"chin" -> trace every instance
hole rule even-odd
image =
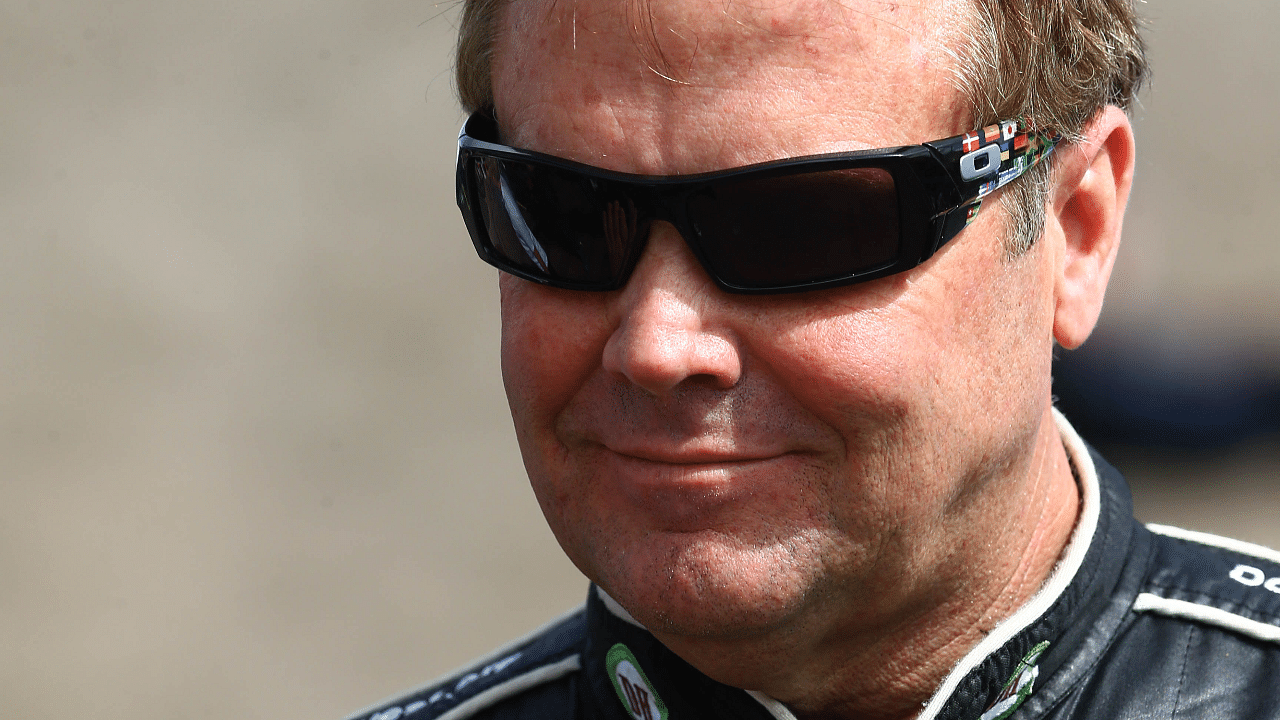
[[[687,533],[654,533],[646,536],[640,547],[593,565],[588,575],[645,627],[655,632],[693,637],[730,639],[767,633],[790,624],[821,593],[815,592],[823,577],[819,539],[815,534],[764,543],[751,543],[713,530]]]

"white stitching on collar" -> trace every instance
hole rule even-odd
[[[630,624],[641,629],[646,629],[619,604],[597,585],[595,589],[597,595],[610,613]]]

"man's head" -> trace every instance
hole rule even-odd
[[[1096,319],[1118,238],[1133,160],[1132,133],[1122,112],[1106,104],[1133,92],[1141,63],[1128,81],[1096,84],[1091,108],[1043,109],[1043,84],[1025,90],[1015,107],[1076,122],[1053,128],[1077,140],[1059,150],[1051,183],[1045,183],[1043,240],[1013,254],[1005,242],[1017,222],[998,207],[987,209],[924,265],[870,282],[815,292],[761,296],[728,294],[716,287],[671,224],[657,223],[626,287],[610,292],[566,291],[502,274],[503,374],[526,467],[551,527],[573,562],[676,651],[714,665],[705,648],[760,639],[770,652],[813,652],[837,638],[876,642],[911,625],[995,613],[1010,584],[1040,582],[1075,517],[1075,494],[1050,415],[1050,363],[1054,342],[1073,347],[1084,339]],[[1022,59],[1030,76],[1056,72],[1090,53],[1073,51],[1051,63],[1031,51],[990,50],[983,42],[1003,42],[1000,30],[978,31],[984,12],[961,0],[910,5],[783,0],[747,4],[700,0],[652,0],[644,5],[606,0],[515,0],[507,4],[469,5],[461,73],[466,104],[492,107],[505,143],[610,170],[655,175],[690,174],[803,155],[914,144],[965,132],[1012,101],[1003,92],[966,94],[957,89],[957,67],[1006,67]],[[1026,21],[1046,17],[1055,33],[1075,34],[1047,1]],[[720,679],[749,687],[760,678],[722,668]]]

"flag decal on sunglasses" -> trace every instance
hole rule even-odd
[[[1024,174],[1050,152],[1058,141],[1060,136],[1053,132],[1039,133],[1019,129],[1026,127],[1026,123],[1016,120],[1010,120],[988,126],[979,131],[964,135],[960,145],[964,153],[959,160],[960,175],[966,181],[978,181],[994,174],[996,178],[982,183],[979,188],[978,197],[983,197],[1008,184]]]

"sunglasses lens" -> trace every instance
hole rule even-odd
[[[565,170],[524,162],[485,157],[470,160],[470,181],[477,220],[483,225],[482,243],[500,264],[552,283],[585,289],[606,289],[620,286],[624,267],[640,241],[647,237],[649,223],[626,193],[608,183]]]
[[[882,268],[897,259],[900,245],[899,210],[894,178],[886,169],[856,168],[761,178],[729,178],[716,183],[690,199],[689,212],[709,263],[724,282],[743,288],[777,288],[845,277]]]
[[[900,259],[899,197],[892,172],[880,166],[782,174],[745,173],[690,183],[688,193],[676,189],[685,199],[691,239],[711,274],[725,286],[758,291],[804,289],[805,285],[850,279],[888,267]],[[463,202],[469,225],[483,257],[500,268],[537,281],[581,290],[608,290],[621,288],[648,236],[654,216],[653,202],[665,202],[640,183],[609,179],[546,163],[474,154],[464,160]]]

